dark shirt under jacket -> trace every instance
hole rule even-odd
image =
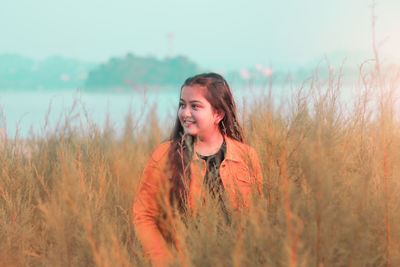
[[[218,152],[214,154],[209,156],[205,156],[198,154],[199,157],[206,162],[206,171],[203,184],[205,189],[206,189],[214,200],[217,200],[223,212],[226,216],[228,222],[230,221],[229,217],[229,213],[225,205],[224,200],[224,196],[225,190],[220,176],[219,169],[222,161],[224,160],[226,152],[226,145],[225,139]]]

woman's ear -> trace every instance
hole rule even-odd
[[[216,118],[215,116],[215,124],[218,125],[220,121],[224,118],[225,114],[226,113],[222,110],[217,110],[215,114]]]

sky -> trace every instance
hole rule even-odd
[[[93,62],[105,62],[111,57],[121,57],[129,53],[141,56],[154,56],[161,59],[173,55],[185,55],[204,68],[219,69],[251,68],[258,64],[264,66],[284,64],[297,65],[306,64],[324,55],[340,51],[371,52],[371,0],[246,0],[205,0],[201,1],[185,0],[107,0],[70,0],[66,1],[48,0],[0,0],[0,54],[9,53],[16,53],[39,60],[56,55]],[[400,58],[400,0],[377,0],[375,11],[377,18],[377,41],[383,41],[380,50],[388,58]]]

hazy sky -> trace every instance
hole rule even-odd
[[[153,55],[163,59],[172,51],[166,35],[173,32],[172,53],[186,55],[201,66],[209,68],[230,68],[253,67],[256,63],[264,65],[281,63],[304,64],[326,53],[342,50],[371,50],[371,0],[365,0],[230,0],[205,0],[201,1],[181,0],[107,0],[70,0],[66,1],[46,0],[0,0],[0,53],[16,53],[39,59],[54,55],[61,55],[89,61],[102,62],[113,56],[122,56],[129,52],[140,56]],[[386,54],[400,58],[400,0],[378,0],[376,9],[377,21],[377,36],[380,41],[387,38],[382,47]]]

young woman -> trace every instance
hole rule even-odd
[[[228,220],[232,210],[248,207],[252,192],[261,192],[262,175],[258,158],[254,150],[244,143],[242,130],[238,122],[235,104],[229,86],[223,77],[215,73],[205,73],[188,78],[181,88],[178,115],[169,141],[161,144],[156,148],[150,157],[144,169],[134,203],[134,225],[137,236],[145,252],[155,266],[164,266],[171,257],[168,247],[169,237],[164,233],[163,229],[171,214],[170,210],[173,206],[182,213],[194,215],[201,205],[206,205],[206,199],[214,199],[218,203]]]

